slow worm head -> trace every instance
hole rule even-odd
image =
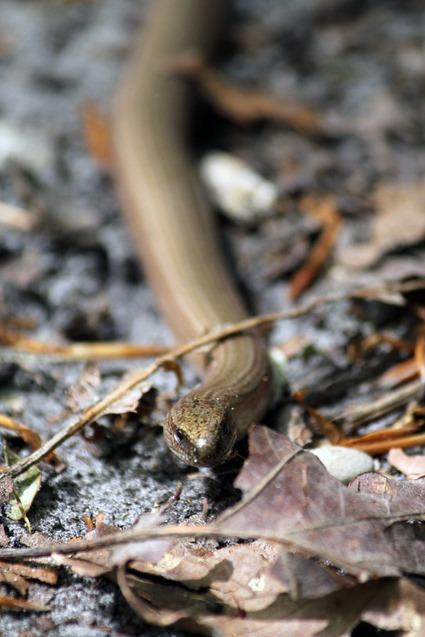
[[[244,306],[224,265],[213,219],[194,170],[187,140],[187,131],[191,110],[190,88],[182,77],[170,71],[170,63],[187,50],[197,50],[206,56],[219,31],[227,0],[153,0],[153,10],[130,62],[126,76],[118,93],[113,115],[113,130],[116,159],[116,172],[124,209],[141,259],[165,317],[179,339],[190,339],[224,323],[238,321],[247,316]],[[264,342],[259,334],[253,332],[231,338],[217,345],[211,355],[204,382],[181,399],[168,414],[164,428],[166,442],[173,453],[187,464],[212,466],[225,462],[236,440],[245,435],[251,424],[258,422],[270,402],[272,387],[270,366]]]

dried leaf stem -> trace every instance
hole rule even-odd
[[[113,533],[97,538],[86,540],[77,540],[70,543],[54,543],[42,546],[34,547],[0,549],[0,560],[20,560],[26,557],[30,559],[51,556],[55,554],[66,555],[78,553],[140,541],[173,537],[220,537],[224,536],[248,539],[259,535],[253,530],[237,531],[233,529],[227,529],[212,525],[201,527],[197,525],[170,525],[161,527],[140,529],[134,528]],[[270,533],[269,541],[280,541]]]
[[[85,361],[101,360],[119,358],[137,358],[158,356],[167,352],[170,348],[163,345],[155,344],[143,345],[114,342],[102,342],[90,343],[82,342],[66,344],[49,343],[26,337],[17,331],[11,330],[0,324],[0,342],[11,348],[15,352],[34,355],[48,356],[52,362]]]

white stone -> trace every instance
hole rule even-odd
[[[3,168],[7,161],[11,159],[15,160],[29,168],[38,171],[43,171],[47,170],[52,166],[54,158],[52,149],[49,143],[48,138],[38,131],[33,126],[21,124],[18,125],[6,120],[0,120],[0,168]]]
[[[343,483],[348,483],[359,475],[374,470],[374,465],[373,458],[365,452],[356,449],[338,446],[326,446],[315,449],[308,450],[313,454],[322,462],[330,474]]]
[[[201,177],[207,188],[215,204],[229,217],[239,222],[250,223],[262,217],[272,214],[278,197],[278,189],[274,184],[256,173],[243,161],[227,153],[218,151],[209,153],[202,158],[200,165]]]

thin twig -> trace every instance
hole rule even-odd
[[[302,537],[299,529],[291,529],[280,535],[269,532],[247,527],[243,529],[227,528],[219,523],[204,526],[194,525],[169,525],[160,527],[142,528],[132,528],[90,539],[85,539],[64,543],[53,543],[38,547],[12,548],[0,549],[0,560],[16,560],[49,557],[55,554],[68,555],[137,542],[169,538],[196,537],[224,537],[244,539],[260,538],[267,541],[278,543],[285,546],[290,546],[295,539],[296,544],[301,541]],[[408,514],[394,515],[389,518],[393,522],[416,518],[423,515],[423,509]],[[366,517],[356,522],[372,519],[382,519],[374,517]],[[314,527],[313,530],[329,527]]]
[[[382,455],[392,449],[401,449],[419,446],[425,444],[425,433],[420,433],[418,434],[400,436],[393,439],[378,441],[365,441],[359,440],[356,444],[344,445],[344,442],[340,443],[344,446],[361,450],[371,455]]]
[[[0,549],[0,560],[19,560],[25,558],[49,557],[55,554],[72,554],[121,545],[139,541],[177,537],[197,537],[201,536],[216,537],[224,536],[248,539],[256,536],[256,531],[228,529],[217,527],[210,525],[203,527],[196,525],[171,525],[161,527],[141,529],[135,528],[119,531],[96,538],[87,540],[83,539],[69,543],[54,543],[43,546],[23,548],[12,548]],[[276,537],[270,534],[269,540],[276,541]]]
[[[425,279],[417,280],[394,285],[387,285],[376,288],[362,288],[353,292],[345,293],[340,292],[314,299],[300,306],[289,310],[275,312],[246,319],[237,323],[214,329],[210,333],[183,344],[177,346],[155,360],[146,369],[134,373],[130,378],[122,382],[110,393],[105,397],[85,410],[69,424],[52,437],[38,449],[22,460],[11,467],[0,477],[0,481],[7,475],[16,477],[41,460],[65,441],[83,429],[86,425],[95,420],[111,405],[128,392],[134,389],[161,368],[195,350],[240,333],[271,324],[277,321],[292,319],[305,315],[327,304],[354,299],[372,299],[388,297],[395,294],[399,294],[425,287]]]
[[[35,356],[47,356],[51,362],[58,362],[98,360],[121,358],[138,358],[158,356],[167,352],[170,348],[164,345],[155,344],[144,345],[114,342],[100,342],[92,343],[80,342],[65,344],[49,343],[26,337],[17,331],[11,330],[0,324],[0,342],[11,348],[12,352],[25,353]]]
[[[301,211],[308,213],[314,218],[321,222],[322,228],[321,234],[313,246],[304,264],[298,269],[290,280],[289,289],[289,295],[292,301],[298,299],[317,277],[320,271],[326,263],[333,248],[341,228],[342,220],[333,198],[329,197],[320,198],[307,196],[302,199],[300,203],[300,207]]]
[[[396,389],[375,400],[349,408],[339,416],[334,419],[333,423],[342,423],[347,432],[353,431],[362,425],[366,423],[379,418],[398,408],[404,406],[408,401],[420,398],[421,394],[424,390],[424,384],[420,379],[409,384]]]

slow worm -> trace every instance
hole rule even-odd
[[[178,338],[188,340],[224,323],[239,321],[246,316],[246,310],[225,267],[212,215],[197,178],[189,148],[188,129],[191,113],[191,91],[185,80],[172,71],[172,64],[180,54],[195,50],[206,56],[217,38],[227,0],[153,0],[153,9],[131,59],[113,109],[113,131],[117,178],[124,209],[140,258],[166,319]],[[258,333],[248,333],[221,342],[211,352],[203,383],[181,398],[168,413],[164,427],[165,440],[173,453],[183,462],[196,466],[213,466],[224,462],[229,456],[236,440],[244,436],[251,425],[261,418],[271,400],[272,382],[270,365],[264,341]]]

